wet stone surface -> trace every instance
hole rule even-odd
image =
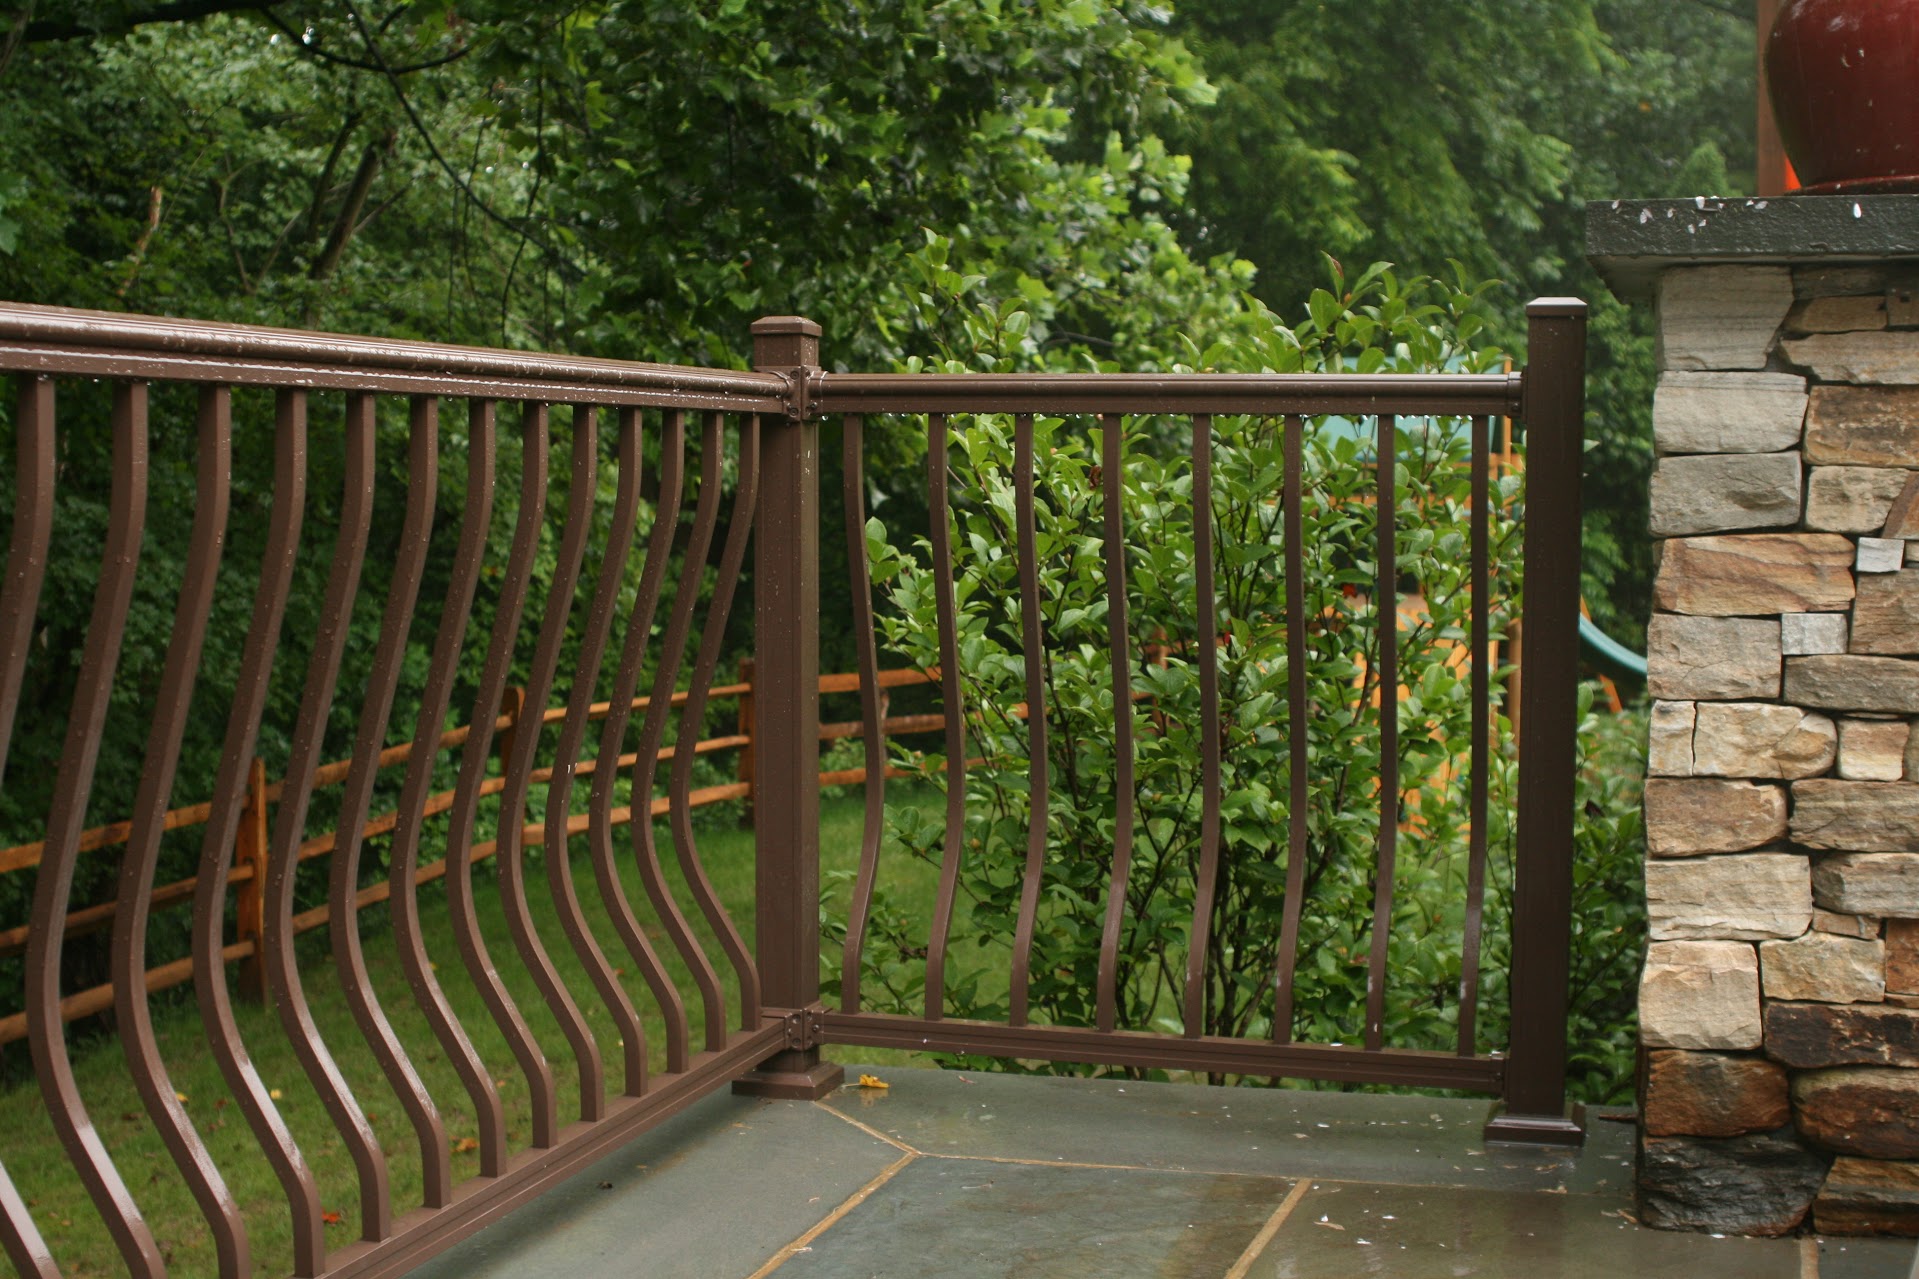
[[[1488,1101],[1023,1077],[847,1064],[849,1079],[869,1070],[891,1084],[885,1089],[844,1088],[817,1105],[714,1096],[415,1272],[426,1279],[580,1279],[607,1274],[734,1279],[771,1275],[801,1277],[1072,1276],[1312,1279],[1316,1276],[1503,1276],[1521,1279],[1784,1279],[1804,1275],[1801,1240],[1736,1239],[1646,1230],[1632,1217],[1630,1124],[1591,1117],[1585,1149],[1573,1152],[1480,1143]],[[1825,1279],[1908,1279],[1912,1242],[1851,1239],[1819,1248]]]

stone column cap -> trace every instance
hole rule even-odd
[[[1616,296],[1628,301],[1650,301],[1658,274],[1675,267],[1714,265],[1870,262],[1919,258],[1919,195],[1897,195],[1749,197],[1595,201],[1587,204],[1586,253]]]

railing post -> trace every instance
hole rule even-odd
[[[1574,836],[1577,640],[1580,588],[1581,515],[1586,305],[1577,299],[1539,299],[1529,305],[1528,365],[1523,382],[1523,412],[1527,434],[1523,597],[1525,613],[1526,675],[1521,690],[1518,815],[1512,938],[1510,1049],[1503,1106],[1486,1127],[1486,1139],[1574,1146],[1583,1140],[1583,1116],[1577,1107],[1568,1112],[1565,1095]]]
[[[265,767],[262,759],[254,758],[249,773],[246,798],[235,843],[235,868],[248,867],[248,876],[236,886],[236,942],[252,942],[252,950],[240,960],[239,987],[244,998],[263,1000],[266,993],[265,966],[263,951],[265,894],[269,840]]]
[[[737,780],[748,787],[741,815],[741,827],[752,828],[755,824],[755,806],[754,789],[756,776],[757,708],[754,693],[755,665],[751,657],[741,659],[739,666],[739,682],[748,689],[737,700],[738,713],[736,734],[746,739],[737,756]]]
[[[819,788],[818,781],[819,467],[818,428],[806,409],[810,379],[818,372],[820,327],[801,317],[768,317],[753,324],[755,369],[789,376],[787,416],[763,425],[758,523],[755,539],[754,719],[772,729],[756,741],[754,792],[757,956],[764,1004],[771,1014],[789,1016],[788,1047],[733,1084],[735,1092],[760,1096],[816,1100],[840,1085],[843,1069],[820,1059],[815,1009],[819,1002]]]

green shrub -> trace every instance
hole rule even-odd
[[[1046,417],[1035,422],[1036,514],[1049,778],[1045,862],[1030,974],[1033,1021],[1092,1025],[1117,810],[1114,706],[1131,709],[1136,817],[1116,981],[1120,1027],[1178,1032],[1201,844],[1201,707],[1189,422],[1127,418],[1121,479],[1129,624],[1129,695],[1115,699],[1110,671],[1099,425]],[[1396,428],[1394,583],[1413,606],[1400,616],[1397,830],[1383,1030],[1387,1046],[1447,1051],[1457,1044],[1464,957],[1471,707],[1466,656],[1473,641],[1502,639],[1518,602],[1520,477],[1496,479],[1488,633],[1472,636],[1468,585],[1471,423],[1455,419],[1401,419]],[[1373,421],[1307,420],[1303,430],[1308,806],[1291,1034],[1306,1042],[1357,1042],[1364,1036],[1380,819],[1380,711]],[[1284,424],[1275,419],[1218,417],[1211,423],[1222,769],[1219,867],[1205,965],[1203,1034],[1270,1036],[1286,896],[1291,757],[1281,484]],[[949,471],[967,747],[966,818],[945,1010],[958,1016],[1004,1019],[1031,804],[1014,506],[1012,421],[986,416],[955,421]],[[1315,292],[1306,320],[1291,329],[1272,321],[1193,355],[1199,367],[1237,370],[1476,371],[1499,367],[1500,353],[1473,345],[1482,325],[1476,292],[1374,268],[1353,285]],[[1612,729],[1583,775],[1575,1068],[1586,1096],[1616,1092],[1630,1050],[1631,967],[1637,960],[1637,816],[1622,732]],[[1504,1047],[1516,753],[1504,709],[1504,671],[1494,674],[1478,1051]],[[885,645],[921,668],[938,665],[937,595],[928,542],[873,519],[866,532]],[[864,960],[868,1003],[915,1013],[925,1004],[926,927],[882,894]],[[936,863],[946,854],[943,815],[921,805],[889,809],[890,832],[913,856]],[[975,349],[946,368],[995,368],[995,343],[1024,326],[990,307],[967,328]],[[896,748],[896,762],[943,787],[945,758]]]

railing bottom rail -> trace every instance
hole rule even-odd
[[[726,1048],[693,1056],[685,1072],[653,1076],[643,1096],[609,1099],[606,1117],[594,1123],[577,1122],[562,1130],[554,1147],[524,1151],[513,1157],[501,1176],[475,1178],[461,1184],[447,1208],[417,1210],[399,1219],[390,1238],[376,1243],[357,1243],[330,1253],[327,1279],[383,1279],[405,1275],[420,1264],[546,1192],[645,1131],[720,1090],[786,1044],[789,1026],[779,1010],[767,1010],[758,1030],[732,1032]]]
[[[934,1021],[897,1015],[827,1011],[822,1017],[827,1044],[847,1044],[910,1051],[957,1053],[1129,1067],[1449,1089],[1496,1094],[1503,1093],[1508,1060],[1498,1057],[1312,1044],[1286,1044],[1208,1036],[1187,1037],[1054,1026],[1013,1026],[952,1019]]]

